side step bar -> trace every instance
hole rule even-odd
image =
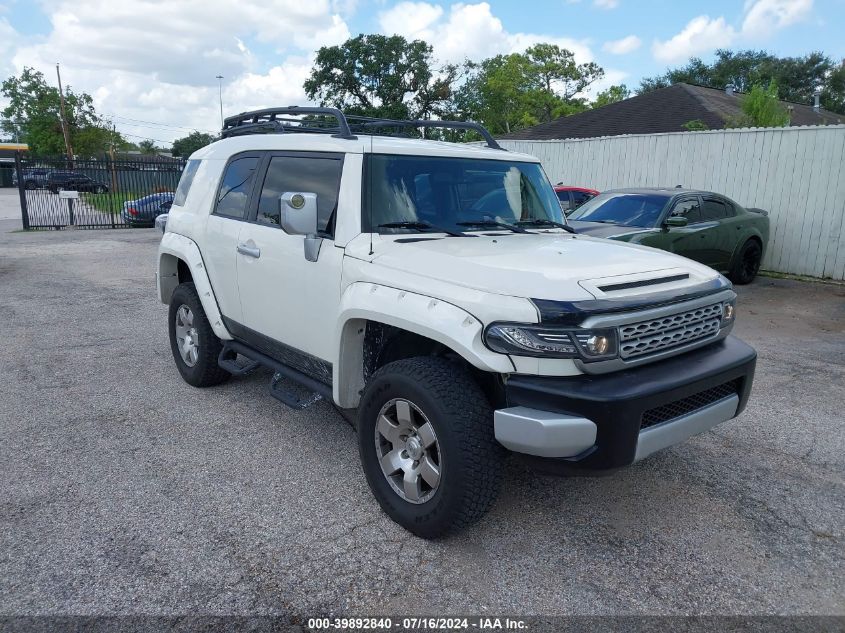
[[[270,394],[277,399],[294,409],[303,409],[324,398],[331,402],[333,397],[331,387],[306,375],[300,371],[282,363],[238,341],[226,341],[218,359],[219,366],[236,376],[245,375],[260,366],[268,367],[275,372],[270,384]],[[300,398],[295,394],[279,385],[280,378],[287,378],[312,392],[308,397]],[[235,361],[238,354],[248,358],[250,362],[245,365],[240,365]]]

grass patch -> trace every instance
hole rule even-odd
[[[760,270],[758,275],[776,279],[782,279],[818,283],[836,285],[845,285],[845,282],[836,280],[829,278],[821,278],[803,275],[791,274],[765,270]]]
[[[102,212],[110,214],[118,214],[122,211],[124,202],[131,200],[135,200],[147,194],[125,191],[111,192],[101,194],[87,193],[81,193],[80,196],[86,203]]]

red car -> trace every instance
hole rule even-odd
[[[593,189],[573,186],[565,186],[560,183],[554,188],[560,201],[561,207],[565,215],[567,215],[580,206],[600,193],[599,191]]]

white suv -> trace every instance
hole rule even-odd
[[[158,285],[161,301],[169,305],[170,340],[176,365],[187,383],[203,388],[263,366],[273,369],[270,393],[292,407],[302,407],[322,397],[356,413],[361,462],[375,497],[391,518],[420,537],[435,537],[480,518],[497,495],[503,460],[509,451],[546,473],[581,473],[619,468],[738,415],[748,399],[756,360],[755,351],[729,334],[735,318],[735,296],[728,281],[709,268],[663,251],[574,234],[566,224],[554,191],[536,157],[503,151],[482,127],[466,123],[378,120],[349,117],[335,109],[290,107],[246,113],[225,120],[223,139],[193,154],[180,181],[159,250]],[[430,126],[473,128],[487,141],[487,147],[378,135],[378,131]],[[312,397],[295,395],[291,382],[305,388]]]

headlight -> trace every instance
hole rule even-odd
[[[484,333],[484,341],[488,348],[499,353],[548,358],[580,358],[585,361],[604,360],[615,357],[618,349],[616,331],[612,329],[561,329],[532,325],[494,323],[487,327]]]

